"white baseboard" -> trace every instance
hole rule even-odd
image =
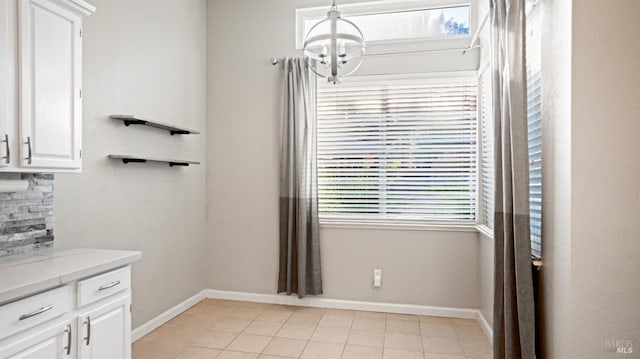
[[[481,328],[489,341],[489,342],[493,344],[493,333],[492,326],[490,325],[481,311],[477,311],[477,319],[479,323]]]
[[[207,289],[200,292],[178,304],[136,328],[132,332],[132,343],[154,330],[199,302],[206,298]]]
[[[206,298],[289,305],[338,309],[369,311],[405,314],[437,316],[478,320],[481,328],[491,343],[492,341],[492,329],[481,312],[476,309],[441,307],[419,305],[372,302],[331,299],[318,297],[308,297],[301,299],[295,296],[289,296],[281,294],[262,294],[205,289],[134,329],[132,333],[132,341],[135,341],[159,327],[199,302]]]
[[[454,318],[477,319],[479,311],[475,309],[457,308],[440,307],[417,305],[344,300],[332,299],[317,297],[306,297],[302,299],[295,296],[289,296],[281,294],[263,294],[238,292],[215,290],[210,289],[206,291],[206,297],[213,299],[222,299],[265,303],[315,307],[382,312],[421,315],[450,317]]]

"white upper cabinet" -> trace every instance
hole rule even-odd
[[[9,140],[0,144],[0,171],[23,172],[80,172],[82,165],[82,18],[92,13],[95,9],[85,2],[78,0],[5,0],[0,11],[3,30],[6,26],[7,39],[0,39],[0,49],[6,48],[7,63],[3,61],[0,76],[9,79],[0,91],[0,103],[7,102],[7,110],[2,112],[0,120],[0,141]],[[3,158],[7,150],[11,156]]]
[[[0,170],[11,166],[17,155],[11,156],[11,141],[15,139],[15,129],[17,118],[17,49],[17,4],[15,0],[11,1],[4,0],[0,2]]]
[[[20,7],[20,91],[20,141],[21,165],[27,167],[81,169],[81,96],[81,17],[49,0],[21,0]]]

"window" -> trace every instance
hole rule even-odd
[[[462,38],[469,38],[472,31],[471,20],[474,16],[474,8],[470,5],[470,1],[460,0],[397,0],[395,1],[371,2],[339,5],[342,17],[355,23],[365,35],[366,44],[387,42],[425,40],[443,38],[449,39]],[[325,18],[328,8],[324,7],[297,9],[296,14],[296,40],[297,48],[302,48],[304,39],[313,25]]]
[[[320,220],[343,219],[382,221],[393,220],[476,223],[477,132],[476,104],[477,92],[477,79],[468,77],[411,79],[399,76],[348,78],[338,85],[319,84],[317,98],[318,132],[318,177]]]
[[[537,257],[541,257],[542,213],[542,134],[541,122],[542,116],[541,87],[541,18],[539,6],[534,3],[528,5],[527,20],[526,56],[527,70],[527,90],[528,136],[530,183],[530,213],[531,223],[530,227],[531,237],[532,254]]]
[[[366,42],[396,40],[407,40],[425,38],[461,35],[469,35],[470,5],[440,8],[358,15],[344,16],[344,18],[356,24],[366,36]],[[304,20],[304,33],[306,34],[321,18],[309,18]]]

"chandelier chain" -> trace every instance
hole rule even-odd
[[[333,0],[332,7],[331,5],[331,10],[337,10],[337,7],[336,0]]]

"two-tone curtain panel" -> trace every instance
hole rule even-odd
[[[316,94],[315,75],[311,74],[307,61],[303,58],[287,58],[279,61],[282,81],[282,108],[281,131],[279,208],[280,226],[280,246],[278,292],[295,293],[301,298],[310,295],[322,294],[322,285],[320,255],[317,185],[317,138],[315,106]]]
[[[527,86],[525,52],[526,19],[525,14],[525,0],[491,0],[492,34],[492,55],[495,158],[495,206],[494,229],[495,251],[494,334],[493,339],[494,359],[535,359],[535,317],[531,257],[529,200],[529,183],[527,117]]]

